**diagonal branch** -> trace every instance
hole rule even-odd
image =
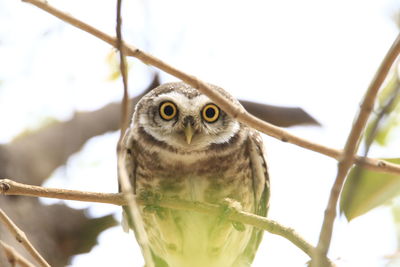
[[[338,160],[341,159],[342,151],[309,141],[303,138],[294,135],[281,128],[261,120],[248,113],[244,108],[232,106],[221,94],[209,87],[206,83],[191,75],[185,73],[173,67],[153,56],[142,51],[132,45],[123,44],[124,51],[125,55],[135,57],[142,61],[143,63],[154,66],[178,78],[196,88],[206,95],[217,104],[226,112],[230,115],[234,117],[239,121],[268,135],[284,142],[288,142],[319,153]],[[111,36],[97,29],[92,26],[69,15],[53,7],[46,2],[39,0],[21,0],[30,3],[72,25],[91,34],[117,48],[117,40]],[[354,156],[353,158],[357,164],[372,170],[389,173],[400,174],[400,165],[391,163],[383,160]]]
[[[336,209],[339,196],[343,186],[344,182],[349,170],[354,163],[354,156],[356,152],[368,119],[373,109],[377,94],[391,67],[400,53],[400,34],[398,36],[383,60],[378,70],[369,87],[361,105],[360,109],[347,140],[342,157],[339,161],[337,175],[333,186],[331,190],[330,196],[326,210],[317,248],[317,252],[315,266],[321,266],[321,257],[327,254],[330,244],[332,235],[334,220],[336,216]]]
[[[35,197],[44,197],[71,200],[104,203],[116,205],[127,205],[127,201],[122,193],[102,193],[90,192],[42,187],[23,184],[3,178],[0,182],[0,194],[9,195],[15,195]],[[235,210],[226,215],[227,219],[254,226],[267,231],[272,234],[279,235],[287,239],[312,258],[314,247],[303,238],[294,230],[288,227],[283,226],[277,222],[269,219],[246,212]],[[182,210],[193,211],[218,216],[221,214],[221,209],[218,205],[198,202],[193,202],[175,198],[162,198],[162,200],[155,201],[151,199],[142,197],[138,197],[137,202],[142,205],[156,205],[167,208]]]
[[[2,247],[5,253],[7,259],[11,265],[12,266],[16,266],[18,265],[22,267],[33,267],[35,266],[31,263],[21,255],[12,247],[8,245],[4,242],[0,240],[0,247]]]
[[[0,207],[0,222],[2,222],[15,237],[17,241],[23,245],[24,247],[33,257],[40,265],[41,266],[46,267],[50,267],[50,266],[46,261],[39,253],[30,242],[23,231],[18,228],[14,223],[4,212]]]

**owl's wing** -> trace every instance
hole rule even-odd
[[[270,189],[269,178],[267,166],[265,158],[263,145],[261,137],[259,133],[255,131],[251,131],[248,142],[249,147],[250,160],[252,169],[254,198],[255,204],[255,214],[266,217],[269,205]],[[263,236],[264,231],[254,227],[251,238],[246,248],[240,258],[237,266],[250,266],[254,259],[255,255]]]
[[[260,134],[255,131],[251,131],[249,138],[249,143],[250,159],[252,168],[253,178],[253,186],[256,211],[256,215],[266,216],[268,211],[270,192],[270,188],[268,170],[267,164],[265,158],[265,154],[262,139]]]
[[[136,171],[137,161],[136,163],[137,150],[130,130],[129,128],[123,138],[122,145],[120,153],[124,153],[124,161],[125,159],[124,165],[126,169],[128,176],[132,186],[133,191],[136,195]],[[130,228],[133,230],[136,237],[136,230],[134,226],[133,219],[131,215],[127,206],[123,206],[123,215],[122,226],[125,232],[128,232]],[[154,254],[154,252],[150,249],[153,258],[153,262],[155,267],[169,267],[167,263],[161,258]],[[119,183],[119,192],[121,192],[121,186]]]
[[[135,176],[136,170],[136,151],[133,145],[133,139],[131,134],[132,132],[129,127],[126,131],[121,143],[121,147],[119,152],[124,155],[118,158],[124,160],[123,165],[125,168],[129,178],[133,191],[135,192],[136,185],[135,184],[136,180]],[[131,217],[127,207],[123,205],[123,215],[122,226],[125,232],[129,232],[129,228],[134,230],[134,225]],[[119,192],[122,192],[120,181],[120,178],[118,180],[118,186]],[[120,176],[120,171],[118,168],[118,175]]]

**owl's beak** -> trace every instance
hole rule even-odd
[[[190,144],[193,136],[194,134],[193,128],[192,127],[190,123],[189,123],[185,126],[184,131],[186,138],[187,145],[188,144]]]

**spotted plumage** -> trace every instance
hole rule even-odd
[[[124,149],[127,154],[126,165],[130,180],[136,194],[148,191],[157,192],[164,196],[218,204],[229,202],[245,211],[265,216],[268,208],[269,188],[268,174],[263,152],[262,140],[256,131],[234,120],[205,96],[195,89],[183,83],[167,83],[156,88],[142,98],[136,106],[131,125],[124,137]],[[141,212],[149,240],[150,247],[157,267],[241,267],[250,266],[262,237],[262,231],[247,225],[242,229],[220,216],[212,216],[195,212],[167,209],[161,209],[156,212],[141,208]],[[212,86],[237,106],[241,104],[219,87]]]

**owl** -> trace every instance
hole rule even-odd
[[[152,192],[168,197],[211,203],[223,206],[228,202],[244,211],[263,216],[267,215],[269,195],[269,181],[261,137],[256,131],[237,121],[224,112],[205,95],[184,83],[166,83],[154,89],[142,98],[136,105],[131,124],[125,134],[123,141],[123,149],[127,155],[125,165],[135,193]],[[150,248],[156,267],[241,267],[250,266],[263,235],[263,231],[248,225],[239,227],[224,217],[221,208],[221,216],[213,216],[196,212],[162,208],[154,209],[139,207],[148,237]],[[241,104],[220,87],[210,85],[230,100],[233,105]],[[128,212],[125,213],[128,224],[131,219]]]

